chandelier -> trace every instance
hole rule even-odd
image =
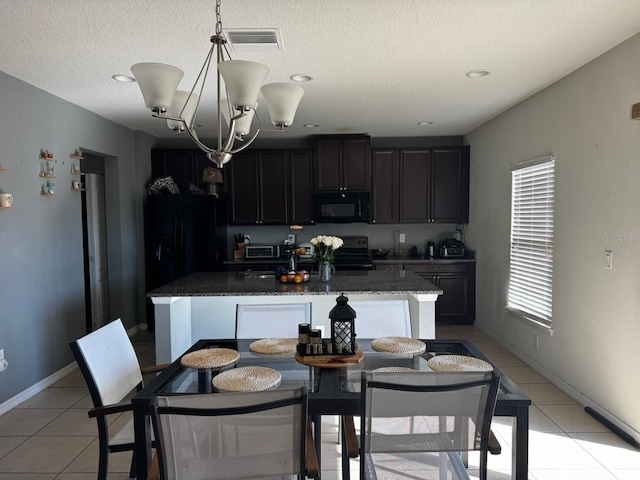
[[[232,59],[226,46],[227,41],[223,33],[220,12],[220,0],[216,0],[216,32],[210,39],[212,45],[193,86],[190,91],[176,90],[184,74],[181,69],[167,64],[146,62],[133,65],[131,69],[142,92],[146,107],[150,108],[154,117],[165,119],[170,129],[179,132],[187,132],[200,149],[204,151],[212,162],[221,167],[231,159],[232,155],[247,148],[257,137],[261,130],[261,125],[250,135],[251,125],[256,112],[258,95],[262,93],[274,127],[269,131],[284,131],[292,123],[304,90],[298,86],[286,83],[273,83],[262,85],[270,69],[260,63]],[[216,148],[208,147],[199,138],[195,126],[203,90],[212,66],[214,51],[217,83],[217,115],[218,123]],[[223,136],[223,117],[228,125],[226,140]],[[244,142],[241,146],[234,148],[235,141]]]

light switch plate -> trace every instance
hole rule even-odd
[[[607,269],[612,269],[612,258],[613,252],[608,250],[605,251],[604,262],[604,268]]]

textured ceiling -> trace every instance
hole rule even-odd
[[[234,54],[234,58],[262,62],[271,68],[267,82],[289,81],[289,75],[302,72],[315,78],[302,86],[306,89],[291,132],[270,135],[304,136],[321,133],[368,133],[375,136],[463,135],[494,116],[554,82],[640,31],[640,0],[223,0],[221,9],[224,28],[280,28],[285,50],[276,53]],[[131,74],[130,65],[145,61],[169,63],[186,71],[180,88],[189,90],[209,48],[209,38],[215,28],[215,2],[211,0],[4,0],[0,1],[0,69],[17,78],[132,129],[165,138],[174,135],[163,121],[151,117],[137,85],[114,82],[110,76],[119,73]],[[200,137],[214,137],[213,106],[209,117],[199,115]],[[464,74],[473,69],[491,69],[491,76],[473,79]],[[301,126],[306,123],[321,125],[312,131]],[[264,124],[268,124],[267,112],[259,112]],[[420,121],[435,122],[429,126],[417,126]]]

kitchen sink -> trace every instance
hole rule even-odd
[[[275,273],[272,271],[244,271],[246,272],[241,272],[244,274],[245,278],[268,279],[272,279],[272,281],[275,277]]]

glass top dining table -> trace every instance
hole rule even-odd
[[[433,356],[455,354],[475,357],[491,363],[470,341],[462,339],[448,340],[423,340],[427,347],[424,353],[415,356],[397,355],[376,351],[371,348],[371,339],[358,339],[358,347],[365,354],[361,362],[346,364],[338,368],[324,368],[312,367],[297,361],[293,355],[263,355],[251,352],[248,346],[255,340],[249,339],[217,340],[199,340],[185,353],[208,348],[231,348],[241,353],[238,362],[221,369],[199,369],[183,367],[179,358],[132,398],[134,412],[135,452],[137,478],[145,480],[151,460],[151,440],[149,415],[155,396],[207,393],[215,393],[216,389],[212,384],[212,378],[222,371],[243,366],[262,366],[277,370],[281,376],[281,382],[277,388],[292,388],[307,386],[309,393],[309,415],[316,419],[323,415],[359,415],[361,373],[384,367],[407,367],[420,371],[430,371],[427,361]],[[529,409],[532,401],[494,364],[494,371],[502,378],[494,416],[512,417],[512,479],[527,480],[528,452]],[[342,471],[344,478],[348,478],[349,471],[348,467]],[[349,461],[343,452],[343,463]],[[321,422],[316,422],[318,429]]]

